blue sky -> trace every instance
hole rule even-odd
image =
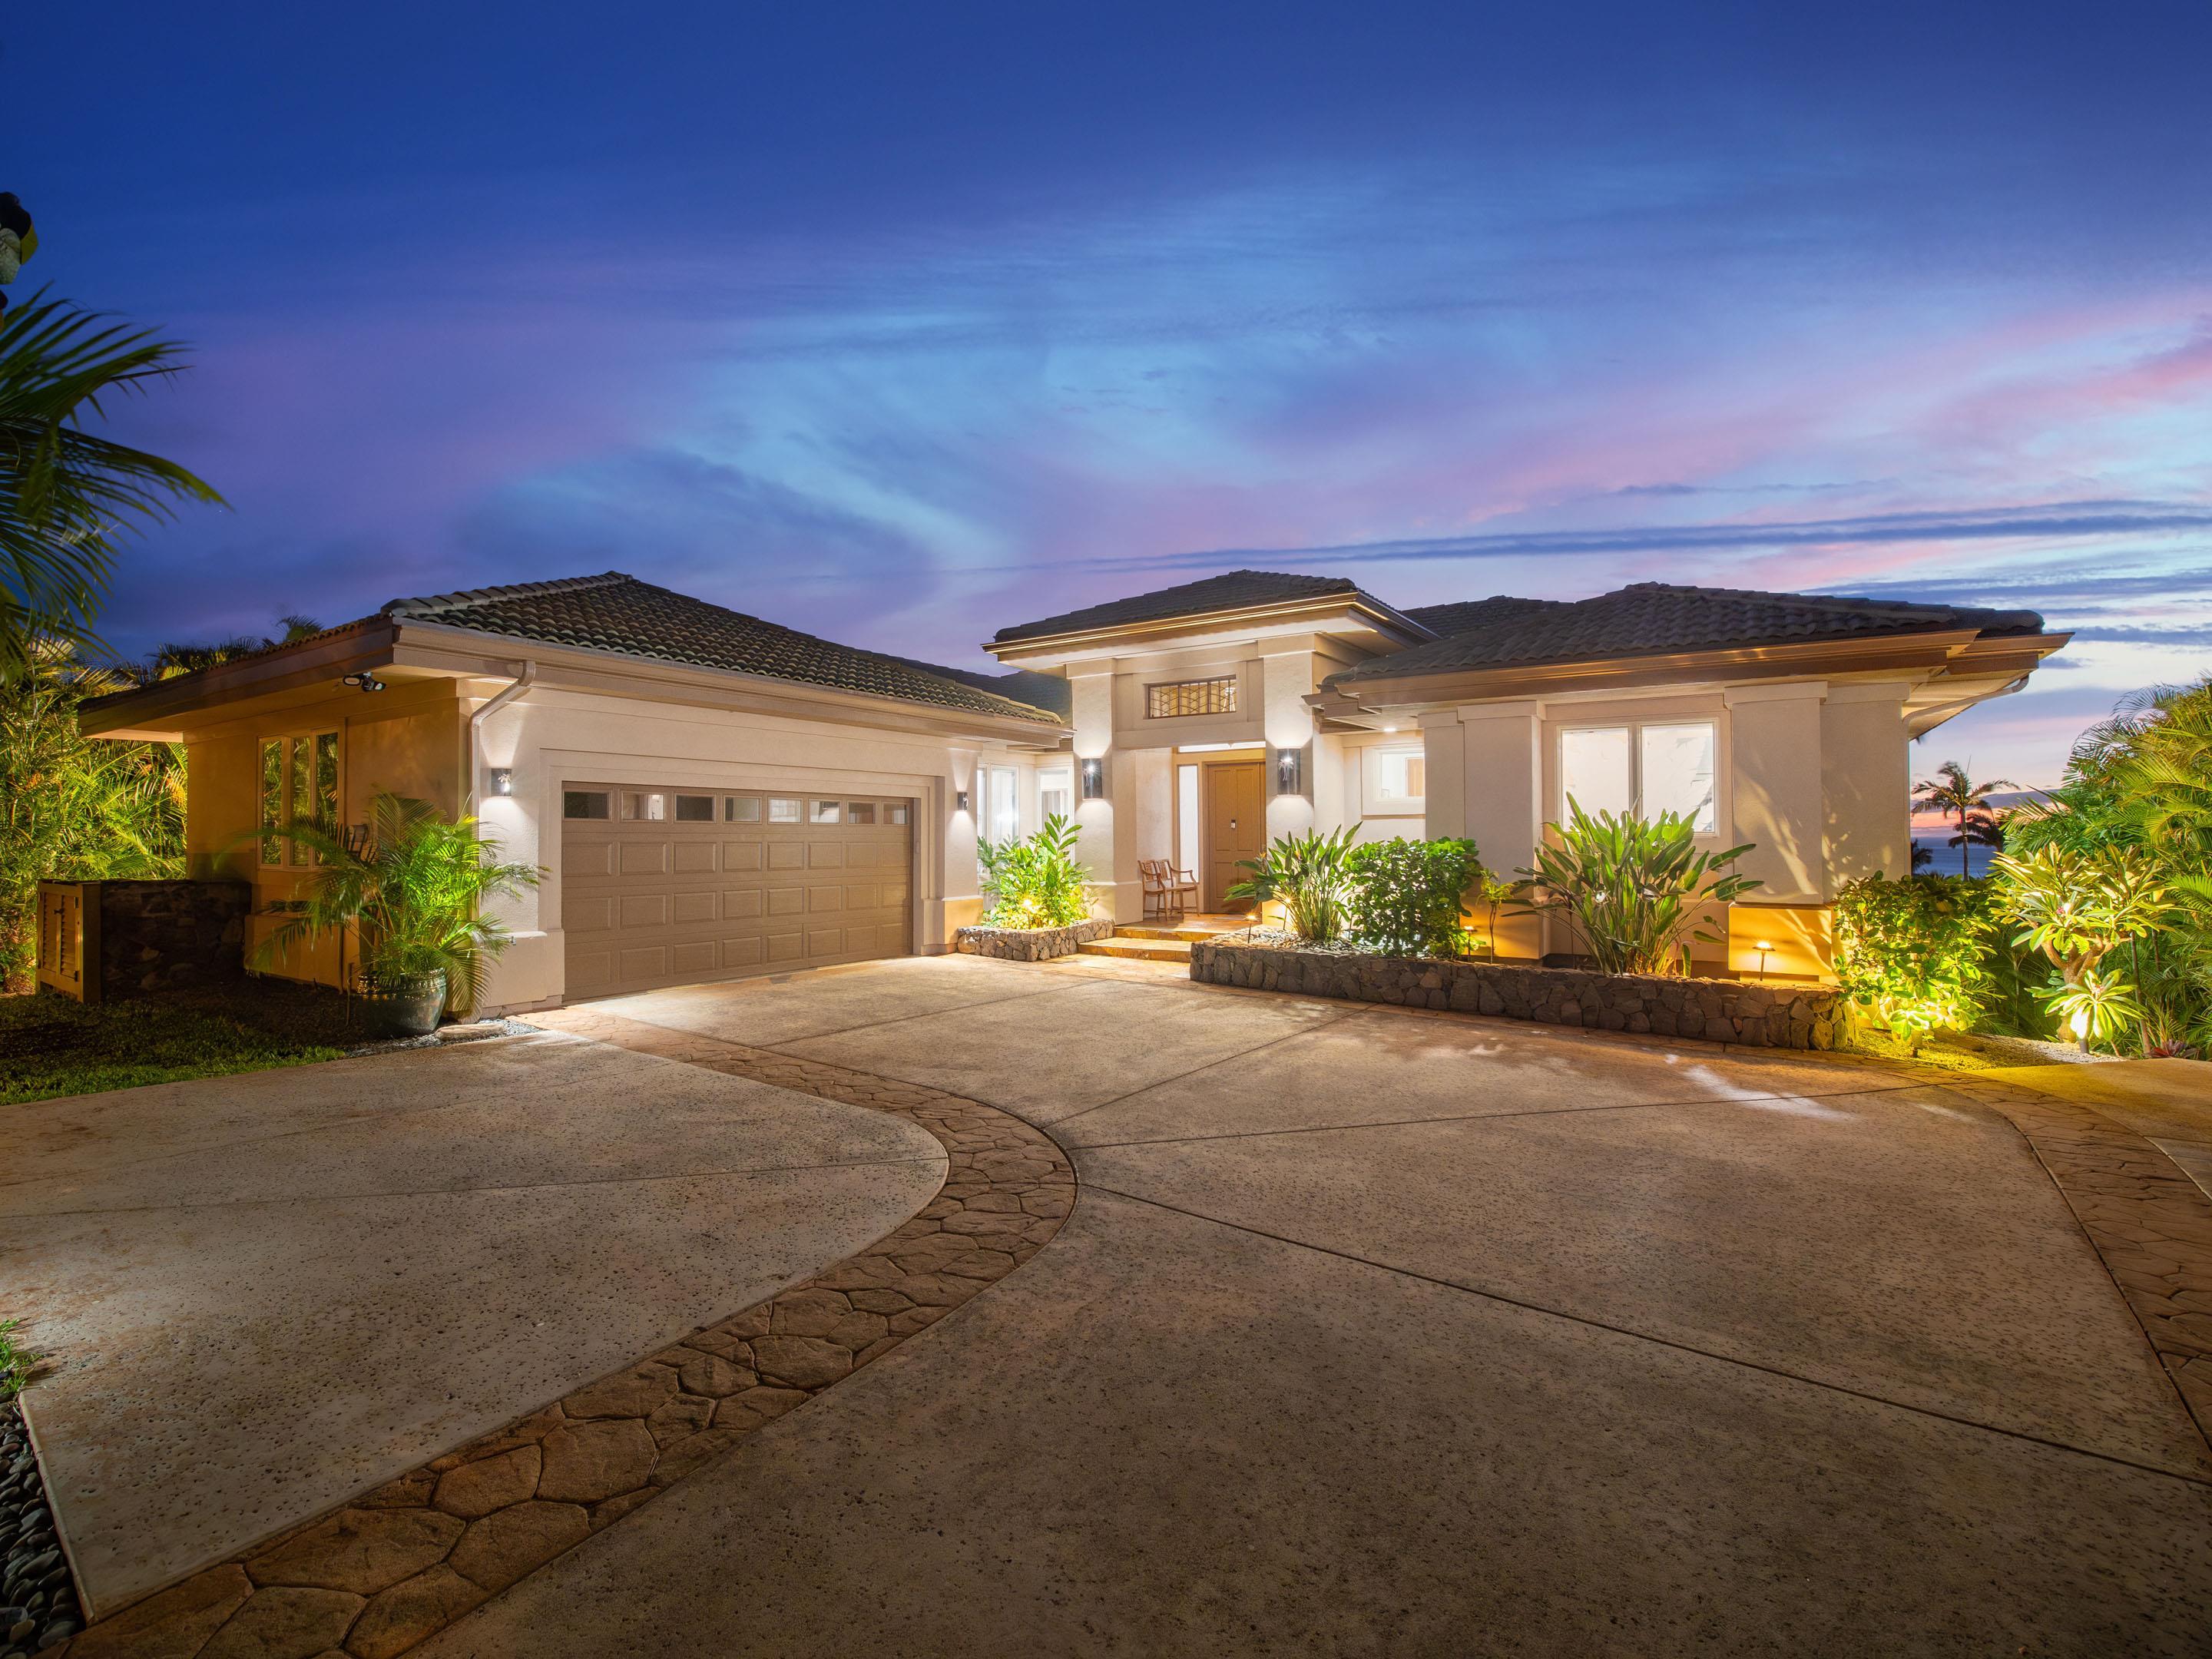
[[[2044,783],[2074,733],[2129,689],[2212,668],[2212,129],[2202,102],[2212,9],[2191,5],[758,7],[131,7],[22,12],[0,27],[15,109],[7,179],[38,217],[44,245],[24,282],[165,325],[196,348],[190,375],[117,415],[118,431],[193,465],[231,501],[152,534],[131,555],[109,621],[118,646],[266,629],[283,611],[342,621],[398,595],[617,568],[850,641],[966,664],[998,625],[1237,565],[1346,572],[1403,605],[1509,592],[1569,597],[1647,579],[2032,605],[2080,638],[2024,695],[1954,722],[1916,757]]]

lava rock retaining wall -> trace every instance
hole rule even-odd
[[[961,927],[955,932],[956,951],[1015,961],[1042,961],[1074,953],[1082,943],[1105,939],[1113,934],[1115,924],[1109,919],[1091,919],[1069,927],[1036,929],[1013,929],[977,926]]]
[[[1752,984],[1729,981],[1601,974],[1589,971],[1304,950],[1293,946],[1205,941],[1192,945],[1190,977],[1207,983],[1521,1018],[1554,1024],[1800,1049],[1829,1049],[1844,1032],[1844,1005],[1840,992],[1820,986]]]

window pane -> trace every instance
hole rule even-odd
[[[563,817],[569,819],[605,820],[610,817],[610,797],[606,792],[584,791],[565,791],[563,794]]]
[[[1199,846],[1200,836],[1200,768],[1194,764],[1182,764],[1176,766],[1177,811],[1177,870],[1195,871],[1199,866]]]
[[[678,794],[675,798],[675,818],[680,822],[713,822],[714,818],[714,799],[709,795]]]
[[[1633,803],[1629,729],[1623,727],[1567,731],[1562,734],[1560,754],[1562,818],[1565,817],[1565,803],[1570,799],[1591,816],[1602,811],[1628,813]]]
[[[1237,678],[1233,676],[1148,686],[1146,690],[1146,715],[1147,719],[1172,718],[1204,714],[1230,714],[1237,712]]]
[[[1697,834],[1714,833],[1717,827],[1715,782],[1716,727],[1710,722],[1646,726],[1640,732],[1644,811],[1650,817],[1671,810],[1690,819]]]
[[[803,817],[803,804],[800,799],[790,798],[770,798],[769,804],[769,821],[777,823],[799,823]]]
[[[290,774],[289,786],[288,819],[312,816],[313,801],[313,741],[311,738],[302,737],[290,738]],[[307,863],[308,849],[295,842],[288,844],[287,862],[296,865]]]
[[[908,821],[908,806],[902,803],[891,805],[888,809],[886,822],[894,824],[905,824]]]
[[[273,830],[283,822],[283,744],[282,739],[266,739],[260,744],[260,827],[265,831]],[[261,839],[260,857],[263,863],[272,864],[282,862],[282,842],[275,835],[264,834]]]
[[[662,821],[666,817],[666,798],[659,793],[631,792],[623,793],[622,816],[626,820]]]
[[[726,822],[759,822],[762,817],[762,803],[760,798],[732,796],[724,798],[724,816]]]
[[[854,802],[848,804],[848,822],[856,824],[873,824],[877,818],[876,805],[871,802]]]
[[[815,800],[812,805],[811,821],[817,824],[833,824],[840,822],[842,812],[841,802],[830,800]]]
[[[1369,751],[1370,762],[1375,771],[1371,796],[1378,810],[1406,810],[1425,796],[1425,757],[1423,750],[1407,745],[1376,748]]]
[[[1019,834],[1018,817],[1018,774],[1012,768],[994,768],[988,772],[991,788],[990,810],[991,838],[995,844],[1018,840]]]

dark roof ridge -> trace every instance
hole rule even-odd
[[[1802,605],[1860,612],[1876,611],[1917,617],[1935,613],[1948,613],[1962,617],[2025,614],[1993,608],[1864,596],[1760,590],[1650,580],[1626,585],[1613,593],[1653,591],[1771,602],[1779,600]],[[1612,594],[1601,593],[1575,603],[1583,604],[1608,598]]]
[[[599,574],[463,590],[422,597],[394,599],[380,608],[381,615],[428,617],[444,611],[496,601],[539,596],[554,592],[583,591],[626,582],[636,582],[642,586],[653,586],[624,573],[611,571]]]

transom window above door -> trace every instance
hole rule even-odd
[[[1237,682],[1235,675],[1147,685],[1146,718],[1157,719],[1237,713]]]
[[[1650,723],[1568,729],[1559,732],[1559,815],[1564,817],[1569,799],[1589,814],[1636,812],[1650,818],[1672,811],[1687,818],[1696,834],[1717,832],[1717,734],[1714,721]]]

